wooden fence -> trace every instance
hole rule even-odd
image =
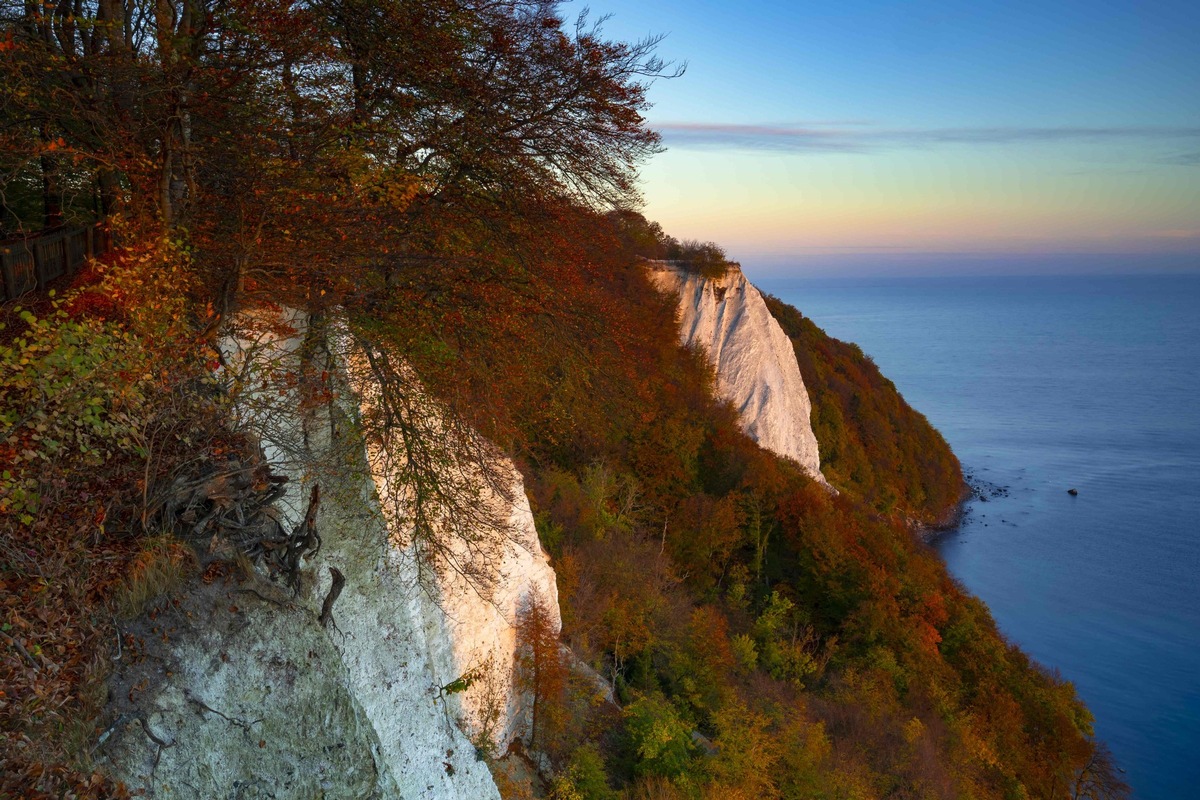
[[[28,237],[0,242],[0,302],[14,299],[33,290],[44,290],[48,283],[61,276],[75,274],[88,259],[106,252],[111,245],[110,235],[102,222],[87,226],[56,229]]]

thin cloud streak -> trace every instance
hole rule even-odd
[[[818,122],[802,126],[758,124],[754,125],[687,122],[665,122],[654,126],[662,134],[667,145],[685,148],[752,150],[827,153],[855,153],[899,147],[924,148],[952,145],[1004,145],[1028,143],[1089,142],[1124,140],[1154,140],[1167,141],[1200,138],[1200,127],[1131,126],[1127,127],[972,127],[956,128],[847,130],[823,127]],[[1200,152],[1180,155],[1173,163],[1190,164],[1200,163]]]
[[[1200,151],[1183,153],[1164,159],[1164,163],[1171,165],[1186,166],[1200,166]]]
[[[829,152],[861,152],[868,148],[862,132],[830,130],[813,127],[803,127],[693,123],[666,123],[655,126],[669,146],[736,149]]]

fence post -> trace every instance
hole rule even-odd
[[[26,240],[25,245],[29,249],[33,262],[33,276],[35,283],[35,288],[40,290],[42,287],[41,249],[34,238],[32,248],[29,244],[30,240]]]
[[[15,298],[16,294],[15,282],[15,278],[12,274],[12,268],[9,256],[9,248],[4,248],[0,253],[0,286],[3,290],[3,295],[0,299],[0,301],[6,301]]]
[[[39,291],[44,291],[49,282],[67,273],[68,252],[66,246],[66,235],[61,229],[52,233],[33,238],[31,248],[34,258],[36,286]]]
[[[27,240],[22,239],[9,242],[0,246],[0,269],[3,273],[2,277],[5,299],[9,300],[16,299],[36,286],[37,279],[34,253]]]

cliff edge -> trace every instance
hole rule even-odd
[[[240,584],[210,571],[183,596],[150,615],[139,653],[127,654],[115,668],[103,760],[112,774],[147,797],[395,797],[458,800],[499,797],[483,755],[502,752],[527,728],[528,701],[514,679],[518,617],[534,599],[545,606],[555,633],[561,625],[554,571],[540,545],[520,475],[506,458],[497,460],[493,482],[469,474],[477,489],[470,499],[491,510],[473,521],[473,552],[454,551],[452,568],[434,570],[414,542],[411,497],[398,495],[393,474],[405,457],[357,431],[380,397],[348,336],[311,334],[307,315],[285,311],[280,318],[244,316],[223,347],[233,382],[255,388],[272,369],[300,375],[314,348],[325,349],[330,373],[341,383],[334,400],[305,408],[297,391],[245,391],[234,408],[254,434],[271,466],[290,479],[275,513],[285,531],[299,525],[311,486],[319,483],[321,500],[315,522],[322,542],[301,561],[294,593],[256,573]],[[329,602],[335,577],[343,585]]]
[[[810,424],[811,402],[790,340],[770,312],[759,290],[748,281],[738,266],[732,264],[721,278],[709,278],[666,261],[649,261],[649,275],[657,289],[678,297],[678,318],[682,342],[704,348],[716,373],[718,395],[736,408],[743,431],[766,449],[796,461],[811,477],[827,485],[820,468],[819,446]]]

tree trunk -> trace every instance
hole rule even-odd
[[[100,211],[103,217],[110,217],[119,211],[123,205],[123,196],[119,178],[115,171],[108,169],[102,169],[97,173],[97,178],[100,200]]]
[[[43,223],[45,228],[57,227],[63,223],[63,197],[59,174],[57,159],[44,151],[39,160],[41,171],[44,216]],[[53,140],[48,126],[42,126],[40,134],[41,141],[44,148],[49,146]]]

